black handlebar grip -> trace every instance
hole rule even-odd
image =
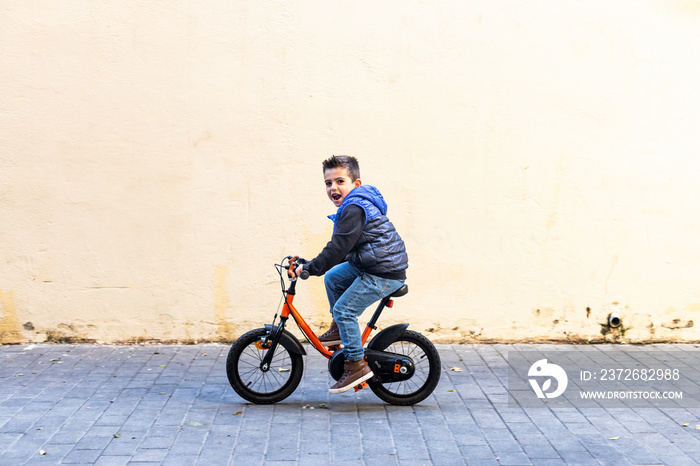
[[[303,280],[305,280],[309,278],[310,274],[307,270],[303,269],[302,270],[299,276]]]

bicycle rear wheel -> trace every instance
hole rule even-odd
[[[415,367],[415,374],[409,379],[397,382],[380,383],[374,378],[367,381],[371,389],[380,399],[394,405],[412,405],[425,399],[433,392],[439,381],[441,373],[441,364],[439,355],[434,345],[424,336],[417,332],[406,330],[401,336],[383,351],[404,355],[412,359]]]
[[[268,350],[261,345],[269,331],[263,327],[248,332],[240,337],[230,348],[226,363],[226,368],[228,379],[232,387],[242,398],[257,404],[269,404],[278,402],[289,396],[297,388],[303,373],[303,358],[301,354],[297,354],[292,346],[284,340],[279,341],[268,371],[261,370],[261,363]]]

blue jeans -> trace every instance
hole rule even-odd
[[[362,272],[349,263],[345,262],[335,266],[325,274],[324,280],[332,316],[338,326],[344,353],[346,360],[357,361],[364,358],[364,352],[358,318],[368,306],[399,289],[403,284],[405,280],[386,279]]]

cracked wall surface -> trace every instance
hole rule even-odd
[[[502,341],[635,342],[700,340],[700,208],[699,159],[700,135],[700,4],[695,1],[641,0],[574,2],[555,0],[536,7],[519,1],[369,2],[195,2],[30,2],[11,0],[0,5],[0,291],[0,343],[73,342],[230,341],[246,331],[270,322],[280,303],[279,280],[272,265],[288,253],[313,258],[331,237],[333,207],[326,197],[320,163],[331,154],[352,154],[360,160],[363,182],[378,186],[389,204],[389,216],[408,245],[410,293],[385,312],[379,327],[405,321],[437,342]],[[321,278],[301,283],[296,302],[314,328],[327,329],[330,319]],[[610,327],[609,315],[620,315],[621,326]]]

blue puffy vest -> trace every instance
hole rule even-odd
[[[362,234],[354,247],[346,259],[359,269],[371,274],[378,274],[399,272],[408,268],[408,258],[404,243],[393,225],[386,216],[387,210],[387,205],[381,194],[374,186],[362,185],[350,191],[334,215],[328,215],[336,224],[343,210],[350,205],[359,205],[365,212],[365,223]]]

